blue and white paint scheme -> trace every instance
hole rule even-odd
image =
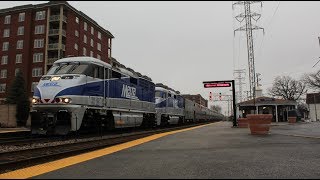
[[[97,59],[90,57],[72,57],[60,59],[56,61],[46,75],[43,76],[35,89],[33,97],[33,112],[37,112],[33,117],[34,124],[37,124],[44,119],[51,117],[53,122],[66,120],[60,119],[57,113],[61,111],[70,113],[71,118],[70,127],[70,131],[77,131],[81,126],[86,112],[90,111],[95,116],[105,115],[109,110],[113,119],[115,128],[140,126],[145,117],[145,114],[151,115],[155,113],[154,95],[155,91],[155,86],[153,82],[135,74],[124,68],[119,68],[113,67],[109,64]]]
[[[184,115],[184,99],[181,95],[170,89],[165,87],[166,86],[157,86],[156,84],[155,91],[155,103],[157,115],[157,124],[159,125],[163,123],[166,124],[177,124],[182,121],[183,121]]]

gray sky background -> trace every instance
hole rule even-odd
[[[207,99],[209,92],[227,94],[231,95],[231,88],[218,88],[204,89],[202,82],[214,80],[227,80],[234,79],[233,69],[246,69],[246,84],[242,88],[247,91],[248,83],[248,65],[245,32],[236,32],[234,37],[233,30],[241,26],[234,16],[240,13],[241,7],[236,5],[234,11],[232,7],[233,1],[153,1],[148,2],[136,1],[68,1],[72,6],[88,15],[100,25],[111,32],[114,36],[112,48],[112,56],[117,59],[120,63],[152,78],[155,83],[161,82],[185,94],[200,94]],[[267,94],[267,88],[271,87],[275,77],[281,75],[289,75],[297,79],[305,73],[314,72],[320,68],[320,63],[312,69],[312,67],[318,60],[320,48],[318,39],[320,28],[320,23],[317,19],[320,14],[320,2],[312,1],[264,1],[262,9],[258,3],[251,8],[262,15],[257,25],[265,28],[265,35],[260,31],[254,31],[255,59],[256,72],[261,73],[263,94]],[[19,5],[45,3],[49,1],[1,1],[1,8],[7,8]],[[223,113],[227,112],[227,102],[210,102],[209,105],[216,104],[223,106]]]

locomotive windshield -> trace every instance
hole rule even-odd
[[[69,63],[60,63],[62,64],[57,64],[52,66],[48,72],[47,75],[51,75],[68,74],[83,74],[86,69],[88,68],[89,64],[70,63]]]

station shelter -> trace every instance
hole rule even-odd
[[[297,108],[297,102],[288,100],[278,99],[271,97],[262,96],[250,100],[241,102],[237,104],[238,113],[240,117],[244,117],[245,118],[247,114],[272,114],[273,116],[273,122],[287,122],[288,120],[288,111]]]

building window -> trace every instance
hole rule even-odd
[[[84,35],[84,43],[87,43],[87,37],[88,36]]]
[[[6,69],[2,69],[0,72],[0,78],[7,78],[7,70]]]
[[[16,61],[14,62],[18,63],[22,63],[22,54],[17,54],[16,57]]]
[[[99,43],[97,43],[97,48],[100,52],[101,50],[101,44]]]
[[[17,75],[20,70],[20,68],[16,68],[15,71],[15,76],[17,76]]]
[[[33,68],[32,71],[32,77],[38,77],[42,76],[42,68]]]
[[[78,37],[79,37],[79,33],[76,29],[75,31],[75,36]]]
[[[44,32],[45,26],[43,25],[38,25],[36,26],[35,27],[35,34],[44,34]]]
[[[17,35],[24,35],[24,26],[19,26],[21,27],[18,27]]]
[[[25,13],[19,13],[19,17],[18,22],[23,22],[25,19]]]
[[[75,19],[76,23],[80,24],[79,23],[79,18],[77,16]]]
[[[90,57],[93,57],[93,53],[94,52],[90,51]]]
[[[11,19],[11,15],[6,15],[8,16],[5,16],[4,24],[10,24]]]
[[[34,92],[34,90],[38,84],[38,82],[32,82],[31,88],[31,92]]]
[[[97,55],[97,59],[100,59],[101,61],[101,57],[98,53]]]
[[[94,47],[94,43],[92,38],[90,41],[91,47]]]
[[[87,48],[83,47],[83,55],[86,56],[86,49]]]
[[[8,64],[8,56],[2,56],[1,62],[1,66],[2,65]]]
[[[3,42],[3,46],[2,50],[4,51],[8,51],[9,47],[9,42]]]
[[[108,39],[108,48],[111,48],[111,39]]]
[[[10,29],[4,29],[3,33],[3,37],[9,37],[10,35]]]
[[[43,48],[44,44],[44,39],[35,39],[34,42],[34,48]]]
[[[101,39],[101,34],[102,33],[98,32],[98,39]]]
[[[23,49],[23,40],[18,40],[17,43],[17,49]]]
[[[34,63],[38,62],[42,62],[43,60],[43,53],[35,53],[33,56],[33,61]]]
[[[74,48],[77,50],[78,50],[78,46],[75,42]]]
[[[6,84],[0,84],[0,92],[3,93],[6,91]]]
[[[37,13],[36,11],[36,16],[35,20],[41,20],[45,19],[45,11],[38,11]]]
[[[84,30],[87,31],[87,24],[88,23],[84,22]]]
[[[94,29],[95,28],[91,27],[91,34],[94,35]]]

